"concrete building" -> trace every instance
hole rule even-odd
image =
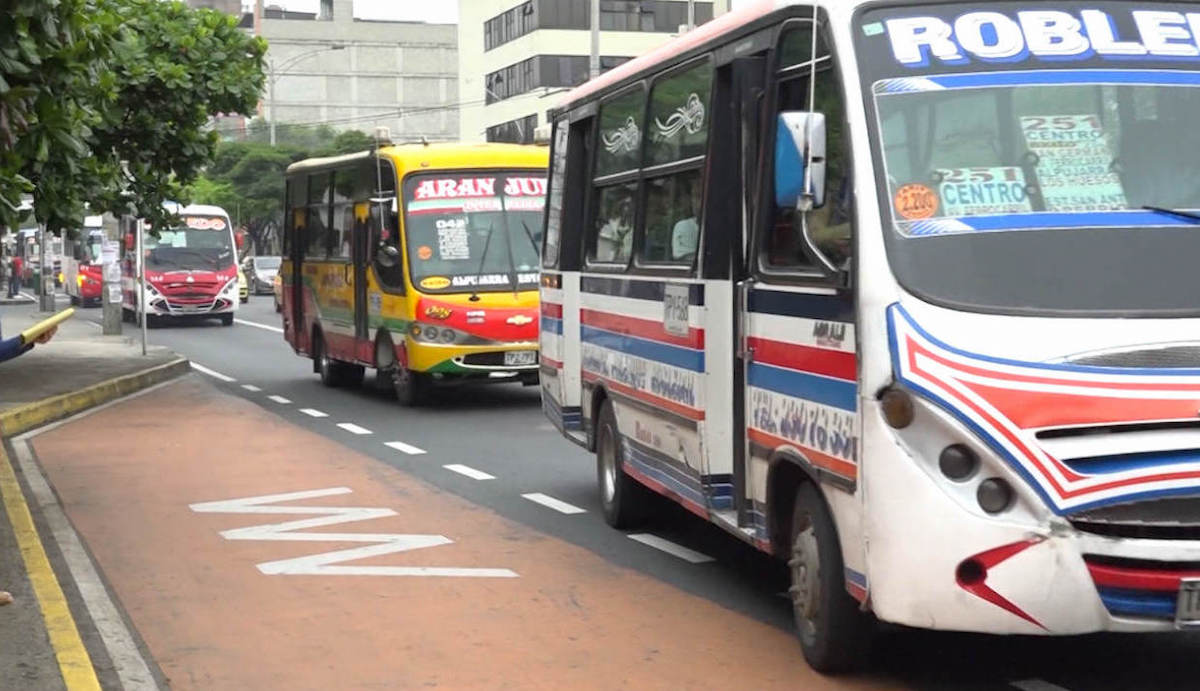
[[[458,32],[459,92],[463,105],[461,112],[461,139],[468,141],[530,142],[536,127],[546,123],[546,111],[555,105],[559,93],[588,79],[590,47],[590,0],[460,0]],[[602,71],[649,51],[679,33],[687,22],[688,2],[656,0],[600,0],[600,54]],[[694,3],[696,25],[728,10],[730,0]]]
[[[216,9],[236,16],[240,16],[242,12],[242,0],[187,0],[187,4],[194,8],[207,8]]]
[[[353,18],[353,0],[321,0],[318,14],[281,13],[260,3],[256,23],[258,33],[268,40],[268,83],[261,114],[280,123],[326,123],[338,130],[355,129],[371,132],[377,125],[390,127],[394,141],[425,138],[431,141],[457,139],[459,132],[456,25],[415,22],[366,21]]]

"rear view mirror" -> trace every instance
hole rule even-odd
[[[778,207],[799,209],[803,211],[823,207],[825,200],[826,137],[825,118],[823,113],[799,112],[783,112],[778,115],[775,148],[775,202]],[[811,160],[811,170],[805,171]]]
[[[399,265],[400,261],[400,253],[397,248],[391,245],[381,243],[376,254],[376,261],[382,266],[386,268],[393,268]]]

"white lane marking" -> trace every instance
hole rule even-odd
[[[462,464],[451,464],[442,466],[443,468],[476,480],[486,480],[495,479],[495,476],[489,474]]]
[[[386,446],[410,455],[418,455],[425,454],[426,450],[398,441],[391,441],[384,444]]]
[[[67,567],[108,654],[120,681],[121,687],[130,691],[151,691],[159,688],[155,679],[80,539],[70,523],[30,451],[28,439],[47,430],[43,428],[13,439],[13,448],[19,465],[32,494],[46,521],[49,531],[65,560]],[[116,403],[129,399],[123,398],[112,402]],[[62,422],[69,422],[78,418],[74,417]]]
[[[209,376],[224,382],[234,382],[236,379],[198,364],[195,361],[190,363],[191,368]]]
[[[282,328],[259,323],[235,318],[234,321],[236,323],[258,328],[278,333],[285,333]]]
[[[538,504],[542,505],[560,512],[564,514],[574,514],[585,513],[586,510],[541,493],[529,493],[520,495],[524,498]]]
[[[230,540],[298,541],[368,543],[358,547],[256,564],[259,571],[269,575],[353,575],[516,578],[518,574],[509,569],[487,568],[368,565],[347,565],[343,562],[450,544],[454,541],[442,535],[417,534],[302,532],[306,529],[317,528],[398,515],[389,508],[286,505],[273,507],[274,503],[352,493],[348,487],[332,488],[191,504],[192,511],[205,513],[288,515],[308,515],[312,517],[222,531],[219,535]]]
[[[1059,686],[1041,679],[1029,679],[1010,682],[1010,685],[1023,691],[1068,691],[1063,687]]]
[[[651,534],[638,533],[626,535],[631,539],[695,564],[715,561],[712,557]]]
[[[242,388],[248,391],[255,392],[261,392],[262,390],[261,388],[251,384],[242,384]]]
[[[342,429],[350,433],[357,435],[366,435],[373,434],[371,430],[364,428],[353,423],[338,423],[337,426]]]
[[[298,411],[313,418],[321,418],[328,417],[328,414],[322,411],[310,408],[303,408]]]
[[[267,398],[279,404],[290,404],[291,400],[279,395],[271,395]]]
[[[103,324],[90,320],[84,320],[84,324],[85,323],[94,327],[103,329]]]

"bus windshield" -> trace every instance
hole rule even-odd
[[[1102,55],[1100,42],[1075,59],[1043,59],[1031,49],[1042,46],[1039,38],[1021,35],[1021,4],[988,4],[986,11],[962,21],[966,5],[881,10],[864,14],[859,33],[864,69],[876,70],[863,81],[875,110],[874,128],[886,184],[879,185],[889,256],[897,277],[909,290],[932,301],[972,310],[1040,314],[1129,314],[1200,313],[1200,276],[1188,258],[1200,250],[1200,218],[1186,213],[1200,208],[1200,130],[1194,122],[1200,103],[1200,62],[1133,57],[1133,40],[1125,41],[1121,61]],[[1101,18],[1114,36],[1104,36],[1105,44],[1138,36],[1128,3],[1094,3],[1057,12],[1063,21],[1089,19],[1097,42]],[[911,25],[940,30],[941,22],[970,34],[952,35],[948,45],[922,45],[911,56],[906,45]],[[995,59],[1004,40],[1007,60]],[[1190,54],[1200,57],[1194,40]]]
[[[438,173],[408,177],[404,183],[405,231],[412,282],[422,291],[444,293],[525,290],[535,289],[538,281],[539,254],[546,187],[545,176],[532,172],[467,172],[463,173]]]
[[[157,239],[148,232],[144,238],[147,268],[158,271],[197,270],[217,271],[229,268],[234,262],[233,242],[228,223],[225,218],[194,216],[185,218],[183,224],[159,230]]]

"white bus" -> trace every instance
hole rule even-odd
[[[875,620],[939,629],[1014,634],[1173,630],[1200,625],[1200,227],[1200,2],[784,2],[754,2],[573,90],[553,114],[552,162],[543,249],[541,363],[543,408],[564,435],[595,452],[604,516],[616,528],[634,525],[658,493],[790,564],[794,610],[804,654],[819,671],[845,670],[860,659]]]

